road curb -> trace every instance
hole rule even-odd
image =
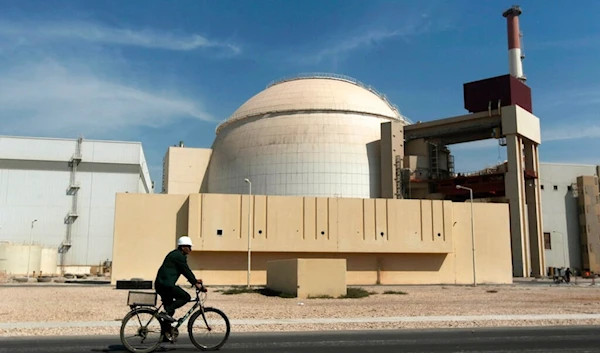
[[[463,316],[425,316],[403,317],[377,317],[355,318],[317,318],[295,319],[248,319],[230,320],[232,325],[254,326],[265,325],[319,324],[367,323],[404,322],[463,322],[467,321],[471,322],[476,321],[532,321],[555,320],[579,320],[600,319],[600,314],[547,314],[543,315],[485,315]],[[116,321],[72,322],[26,322],[0,323],[0,329],[34,329],[57,328],[112,327],[117,327],[121,325],[121,320]]]

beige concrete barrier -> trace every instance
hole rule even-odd
[[[271,261],[267,261],[267,288],[277,291],[295,295],[299,298],[326,296],[336,297],[347,294],[346,279],[346,259],[318,259],[310,258],[304,259],[298,258],[285,260]]]

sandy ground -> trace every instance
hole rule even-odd
[[[600,314],[600,286],[568,285],[552,286],[548,284],[520,284],[503,286],[481,285],[477,287],[461,286],[364,286],[363,288],[377,293],[366,298],[354,299],[307,299],[268,297],[257,294],[224,295],[210,288],[206,305],[221,308],[232,320],[249,319],[278,319],[415,316],[565,314]],[[108,286],[79,287],[75,285],[52,287],[43,286],[25,287],[0,285],[0,323],[24,322],[105,321],[118,321],[129,311],[126,303],[128,291]],[[428,322],[402,323],[300,324],[246,326],[236,325],[234,331],[274,331],[412,328],[543,325],[600,324],[600,320],[529,321]],[[0,336],[47,335],[118,334],[118,327],[95,328],[0,329]],[[407,295],[383,294],[387,290],[404,291]],[[190,306],[186,306],[176,312],[176,318],[183,314]]]

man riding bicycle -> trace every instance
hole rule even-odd
[[[191,300],[191,296],[183,289],[175,284],[181,274],[193,285],[202,291],[202,280],[196,278],[187,263],[187,256],[191,251],[193,245],[191,239],[187,236],[182,236],[177,241],[177,249],[173,250],[167,254],[162,264],[157,273],[154,285],[156,291],[160,296],[164,305],[165,312],[162,312],[158,315],[169,322],[175,322],[173,317],[175,310],[185,305]]]

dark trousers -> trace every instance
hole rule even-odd
[[[187,304],[191,300],[191,296],[184,290],[180,286],[170,287],[155,286],[156,291],[160,296],[162,300],[165,310],[169,315],[174,316],[175,310]]]

